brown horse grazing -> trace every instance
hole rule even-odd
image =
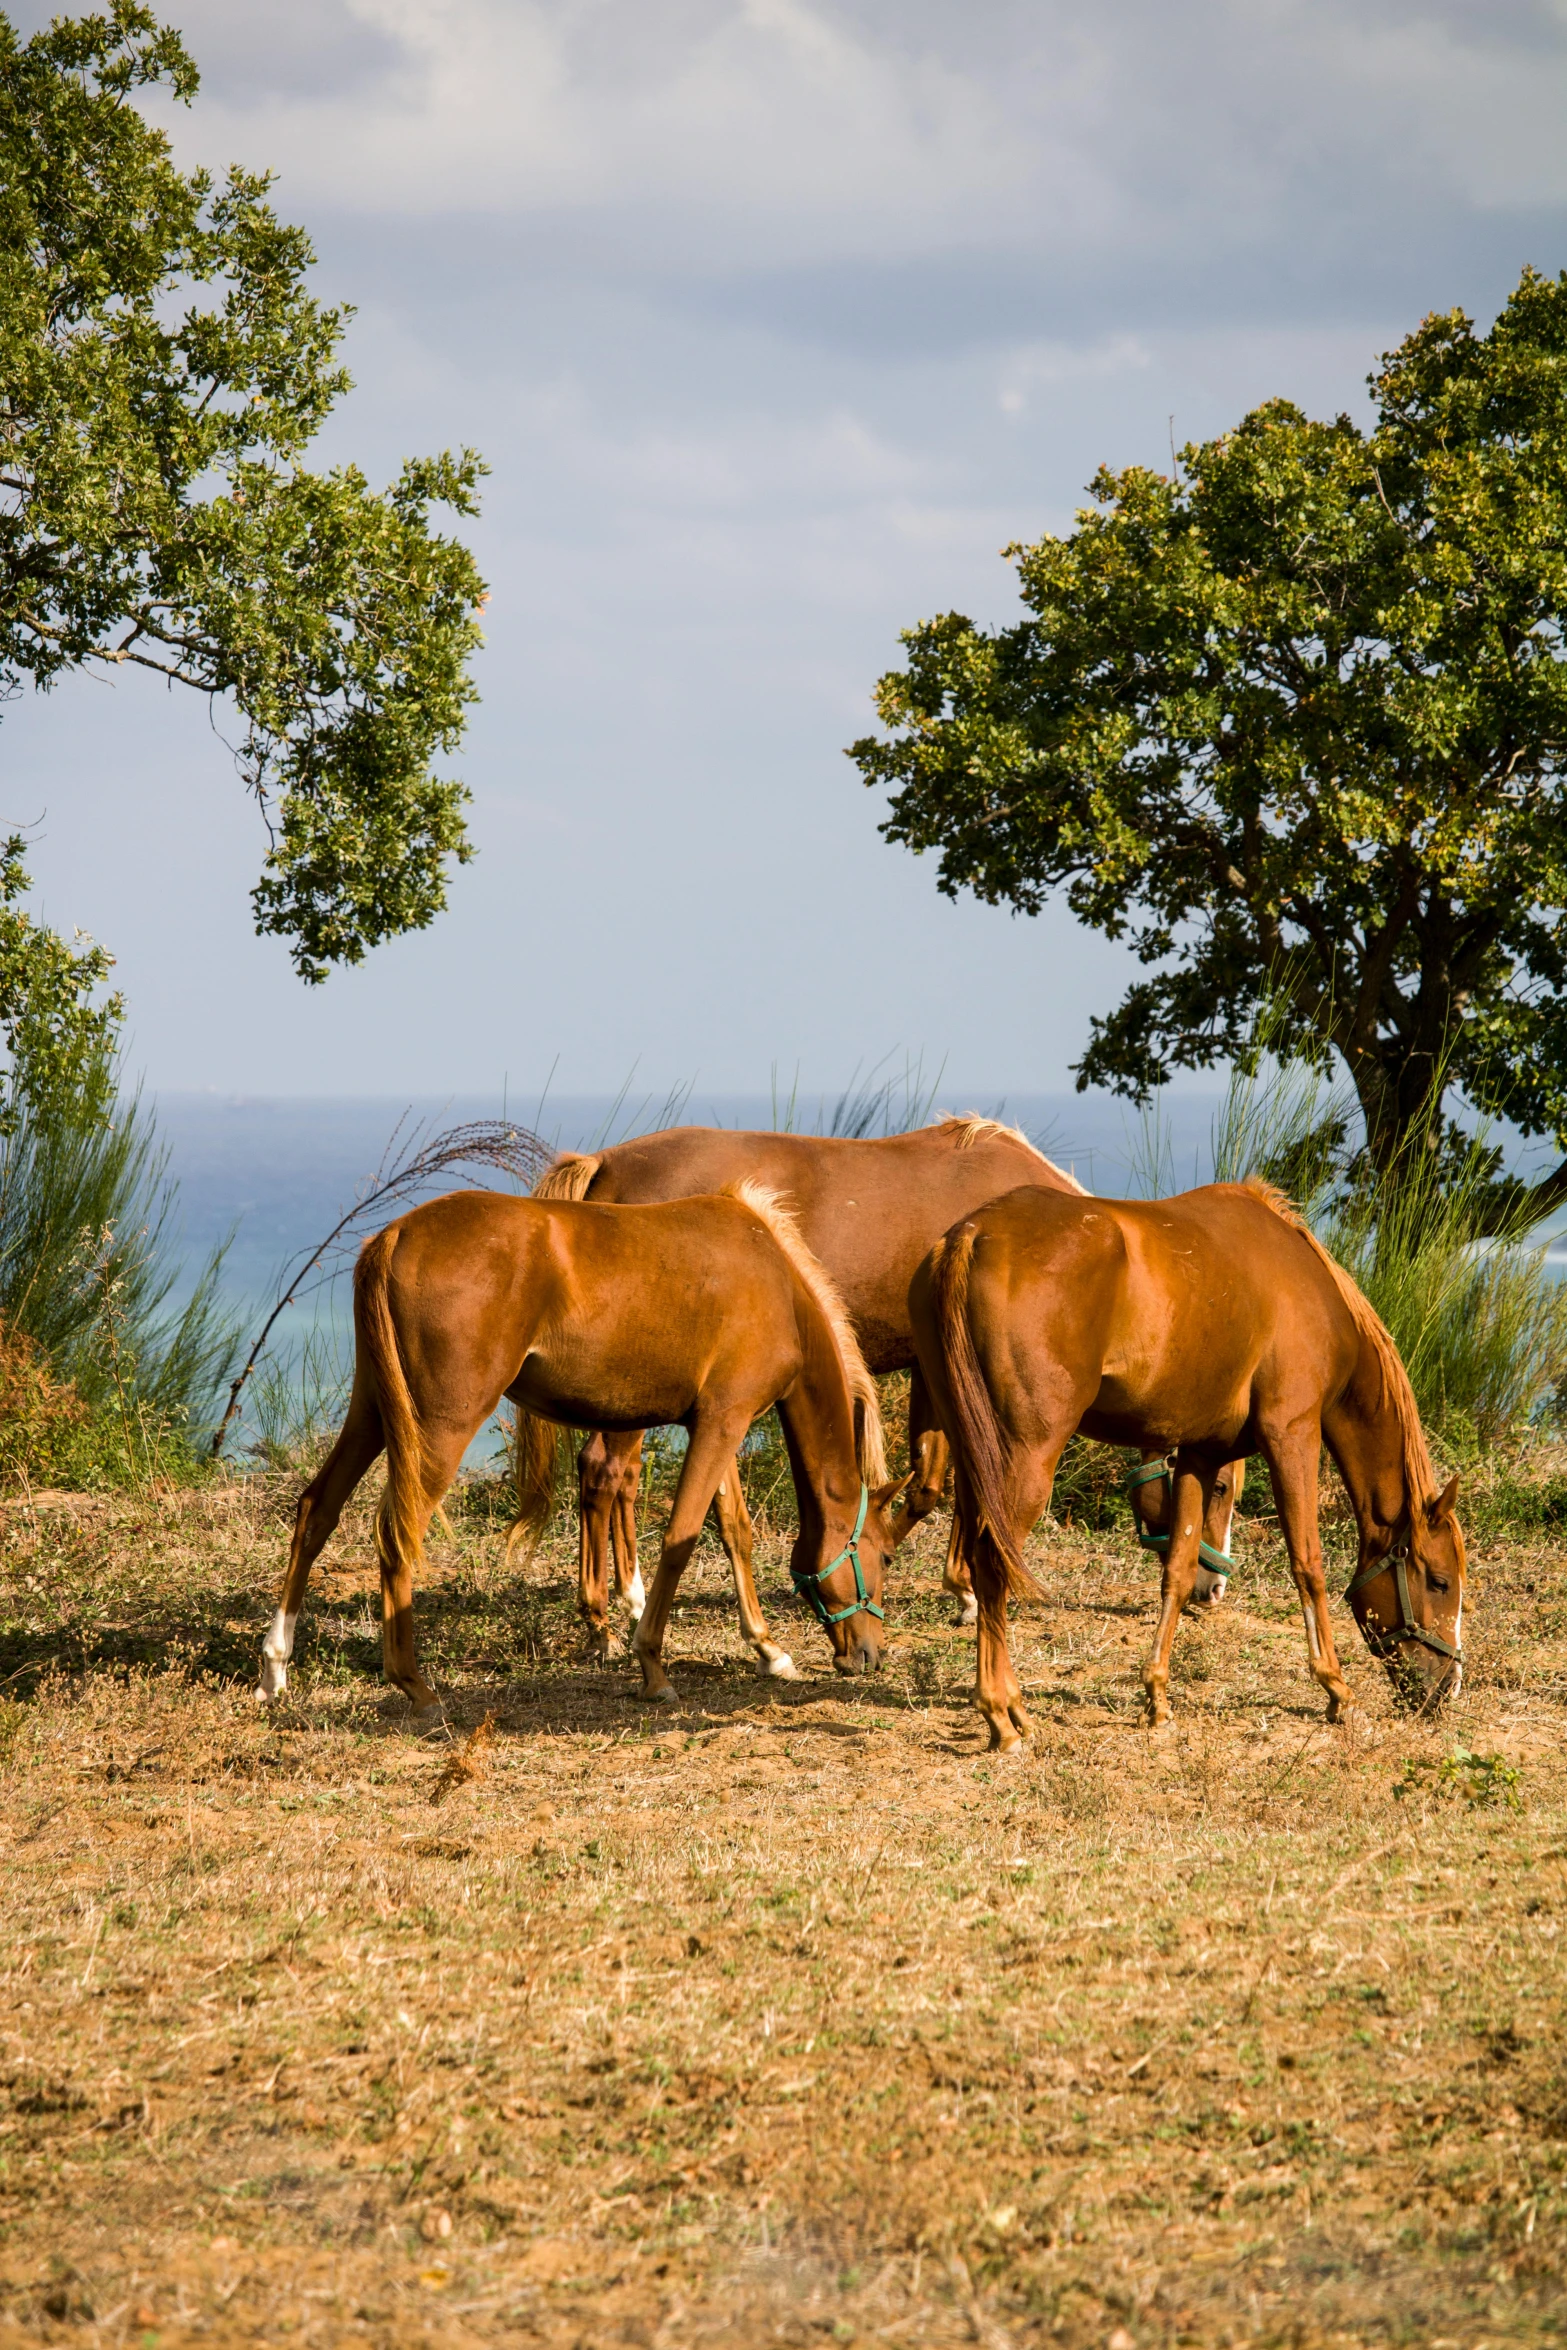
[[[938,1505],[947,1478],[948,1448],[928,1401],[908,1314],[909,1279],[934,1242],[956,1219],[1022,1183],[1083,1197],[1076,1180],[1036,1151],[1022,1134],[993,1120],[966,1116],[886,1138],[854,1139],[695,1127],[662,1130],[595,1154],[563,1153],[535,1184],[533,1197],[612,1203],[668,1201],[719,1190],[745,1178],[762,1184],[786,1198],[806,1244],[840,1293],[866,1362],[875,1374],[909,1370],[909,1487],[893,1526],[897,1542]],[[640,1468],[641,1432],[590,1435],[580,1454],[579,1608],[604,1656],[619,1653],[608,1615],[609,1560],[612,1540],[617,1586],[636,1618],[643,1602],[636,1556],[635,1497]],[[727,1464],[713,1506],[739,1590],[751,1582],[752,1532],[736,1464]],[[1239,1468],[1216,1494],[1206,1534],[1213,1549],[1227,1550],[1229,1517],[1239,1485]],[[1150,1483],[1132,1494],[1142,1525],[1155,1534],[1167,1524],[1168,1494]],[[944,1586],[960,1600],[964,1623],[977,1611],[966,1565],[950,1545]],[[1210,1597],[1223,1586],[1205,1569],[1197,1597]]]
[[[919,1268],[910,1302],[923,1372],[954,1448],[959,1519],[980,1605],[976,1699],[994,1747],[1011,1748],[1030,1727],[1007,1649],[1006,1596],[1038,1593],[1021,1559],[1022,1540],[1047,1503],[1058,1456],[1073,1431],[1174,1452],[1174,1520],[1163,1570],[1161,1615],[1145,1679],[1151,1724],[1168,1720],[1169,1661],[1178,1619],[1195,1581],[1200,1527],[1223,1464],[1253,1450],[1264,1454],[1303,1612],[1311,1670],[1328,1693],[1330,1721],[1349,1705],[1329,1622],[1317,1518],[1319,1451],[1325,1441],[1347,1488],[1359,1526],[1359,1568],[1346,1593],[1370,1649],[1385,1661],[1401,1695],[1432,1705],[1459,1685],[1465,1546],[1454,1510],[1457,1478],[1438,1496],[1413,1394],[1391,1338],[1365,1298],[1276,1190],[1255,1182],[1212,1186],[1156,1203],[1113,1203],[1020,1188],[953,1228]]]
[[[331,1454],[300,1500],[280,1609],[262,1650],[261,1696],[281,1692],[310,1569],[353,1490],[384,1446],[389,1475],[375,1530],[382,1577],[384,1672],[426,1715],[438,1704],[414,1653],[411,1589],[425,1530],[467,1447],[505,1395],[519,1406],[519,1526],[541,1527],[549,1511],[558,1423],[623,1428],[680,1422],[690,1434],[652,1593],[636,1638],[647,1696],[674,1702],[661,1657],[667,1615],[720,1476],[755,1416],[777,1403],[800,1504],[792,1574],[827,1630],[838,1670],[873,1670],[879,1663],[883,1564],[893,1548],[887,1510],[899,1486],[867,1492],[856,1447],[856,1404],[868,1453],[880,1449],[875,1393],[832,1288],[785,1213],[760,1187],[738,1186],[736,1194],[655,1207],[605,1208],[458,1191],[410,1211],[364,1245],[355,1274],[356,1367],[348,1415]],[[766,1639],[753,1589],[749,1595],[764,1655],[794,1669]]]

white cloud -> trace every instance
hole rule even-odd
[[[1291,230],[1309,239],[1375,189],[1398,200],[1529,207],[1567,197],[1567,11],[1560,0],[1270,0],[1137,0],[1087,11],[1071,0],[777,0],[322,0],[310,10],[239,10],[233,0],[190,0],[181,17],[197,55],[214,67],[195,113],[169,118],[182,147],[274,165],[293,208],[326,205],[364,214],[503,216],[666,271],[802,266],[871,257],[880,264],[979,245],[1084,256],[1175,248],[1189,260]]]

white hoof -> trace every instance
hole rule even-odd
[[[978,1620],[978,1609],[977,1596],[970,1592],[963,1596],[955,1624],[960,1628],[975,1625]]]
[[[260,1669],[260,1677],[254,1693],[258,1702],[267,1703],[283,1695],[287,1687],[287,1668],[285,1664],[263,1654]]]
[[[758,1669],[760,1677],[789,1681],[802,1679],[800,1671],[790,1656],[780,1649],[760,1654]]]

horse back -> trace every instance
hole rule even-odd
[[[838,1287],[873,1372],[910,1368],[915,1354],[908,1307],[908,1286],[921,1259],[955,1220],[1020,1184],[1036,1184],[1079,1197],[1072,1180],[1034,1150],[1023,1137],[987,1121],[956,1120],[883,1138],[822,1137],[697,1127],[671,1129],[615,1146],[602,1154],[586,1196],[590,1202],[673,1201],[748,1177],[780,1192],[798,1220],[802,1236]]]
[[[1154,1202],[1073,1199],[1030,1188],[991,1203],[970,1221],[977,1229],[971,1279],[976,1347],[997,1364],[1020,1341],[1039,1381],[1071,1392],[1085,1432],[1114,1441],[1238,1443],[1252,1432],[1258,1413],[1288,1408],[1291,1391],[1336,1394],[1353,1375],[1361,1349],[1353,1320],[1331,1274],[1302,1236],[1240,1186],[1217,1185]]]
[[[755,1216],[735,1200],[705,1197],[630,1207],[461,1191],[425,1204],[397,1221],[390,1267],[393,1310],[410,1380],[430,1392],[502,1389],[552,1416],[589,1425],[635,1427],[682,1419],[705,1383],[741,1353],[759,1379],[782,1375],[799,1351],[795,1276],[782,1252]]]

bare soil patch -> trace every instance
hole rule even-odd
[[[1477,1546],[1466,1691],[1440,1726],[1403,1718],[1340,1607],[1342,1649],[1361,1708],[1342,1731],[1324,1724],[1279,1544],[1254,1525],[1224,1609],[1177,1643],[1177,1728],[1150,1739],[1139,1718],[1156,1568],[1125,1536],[1047,1531],[1032,1548],[1049,1604],[1018,1616],[1015,1647],[1039,1733],[1021,1758],[988,1758],[968,1701],[973,1651],[936,1591],[944,1527],[927,1527],[893,1569],[888,1670],[869,1685],[835,1679],[820,1632],[787,1601],[783,1544],[761,1542],[763,1599],[809,1679],[762,1684],[741,1650],[720,1554],[703,1548],[670,1637],[681,1710],[644,1709],[626,1667],[592,1668],[574,1622],[567,1529],[524,1575],[505,1569],[491,1500],[470,1489],[417,1600],[425,1658],[451,1699],[448,1731],[421,1740],[381,1683],[367,1507],[347,1521],[311,1596],[287,1704],[266,1714],[250,1689],[282,1559],[291,1486],[271,1479],[183,1495],[7,1509],[0,1524],[0,1969],[0,2341],[449,2344],[523,2337],[568,2350],[744,2343],[1170,2345],[1547,2344],[1567,2333],[1567,2081],[1561,1929],[1567,1910],[1567,1552],[1555,1539]]]

